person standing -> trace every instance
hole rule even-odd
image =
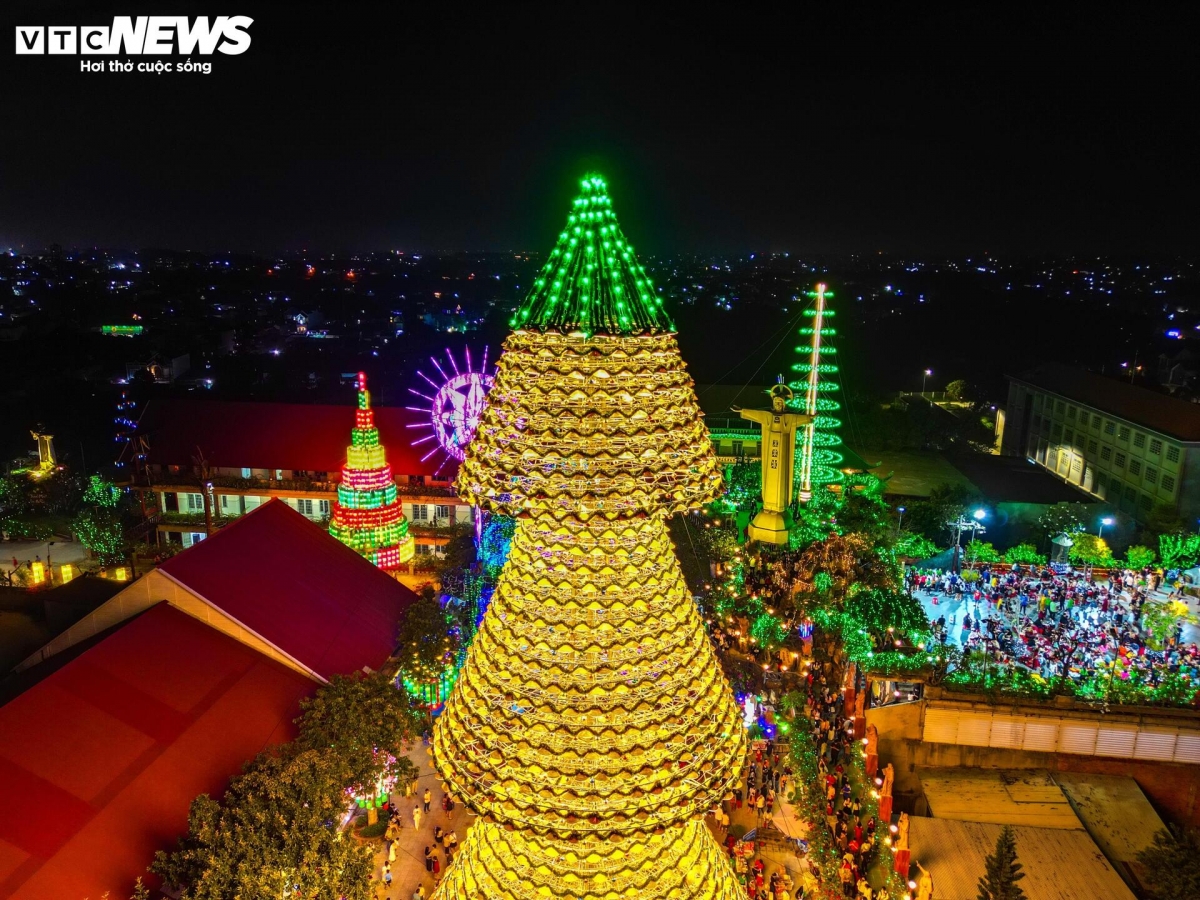
[[[423,805],[425,813],[429,813],[432,797],[431,790],[427,788],[424,792],[423,797]]]
[[[421,819],[422,813],[420,807],[414,805],[413,812],[414,828],[419,830],[421,825]]]

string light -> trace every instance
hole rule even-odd
[[[398,501],[396,485],[375,425],[364,373],[360,372],[357,380],[358,392],[355,422],[329,527],[330,533],[384,570],[396,570],[413,558],[415,549],[401,505]]]
[[[838,449],[843,444],[840,435],[841,420],[832,415],[840,409],[840,403],[830,396],[839,389],[838,383],[830,378],[838,372],[838,366],[831,361],[837,350],[828,340],[837,333],[827,322],[835,312],[827,308],[826,299],[834,295],[819,283],[816,290],[808,295],[815,298],[814,308],[804,313],[813,320],[812,325],[800,328],[800,334],[810,337],[808,344],[796,348],[805,360],[792,366],[793,371],[800,373],[805,377],[788,385],[795,393],[794,408],[814,417],[813,423],[805,428],[796,446],[796,478],[799,497],[806,502],[814,489],[840,483],[844,477],[838,467],[845,458]]]

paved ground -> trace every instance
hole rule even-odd
[[[937,619],[941,616],[945,616],[947,623],[947,642],[961,647],[969,635],[962,627],[965,613],[969,613],[973,619],[982,612],[985,619],[989,612],[995,614],[995,607],[985,608],[983,604],[979,604],[978,611],[969,594],[965,594],[960,597],[953,595],[948,596],[936,591],[915,591],[914,596],[918,598],[931,622]],[[1200,627],[1185,623],[1183,631],[1183,643],[1200,643]],[[1185,594],[1184,598],[1192,614],[1200,614],[1200,599]],[[1162,592],[1152,592],[1151,599],[1166,601],[1169,595]],[[951,629],[949,624],[952,617],[955,624]],[[939,600],[938,605],[932,604],[935,597]]]
[[[445,831],[455,829],[460,849],[465,841],[467,830],[474,817],[462,803],[455,803],[455,809],[449,814],[443,812],[441,807],[443,792],[441,783],[433,771],[428,753],[428,745],[420,743],[408,755],[417,766],[420,772],[416,794],[407,798],[399,793],[392,798],[402,813],[404,826],[396,842],[396,858],[392,865],[393,882],[390,890],[385,890],[380,881],[382,866],[388,855],[388,844],[382,841],[376,855],[375,886],[378,900],[409,900],[419,885],[424,885],[426,898],[431,896],[436,880],[425,870],[424,851],[426,846],[438,849],[443,876],[446,869],[445,852],[435,844],[433,837],[434,827],[439,824]],[[421,806],[420,799],[427,787],[433,795],[429,814],[422,814],[420,829],[414,828],[413,809]]]

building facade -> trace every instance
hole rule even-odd
[[[1200,406],[1096,374],[1061,366],[1045,366],[1023,377],[1009,376],[1009,392],[1001,450],[1004,455],[1022,455],[1051,473],[1135,519],[1144,519],[1156,506],[1168,506],[1188,522],[1200,514]]]
[[[139,430],[146,448],[146,464],[131,479],[131,487],[145,495],[145,507],[161,540],[190,547],[223,525],[277,498],[310,520],[328,526],[345,455],[345,435],[353,420],[353,407],[276,403],[229,402],[186,398],[166,401],[150,408]],[[452,484],[457,469],[448,464],[438,471],[436,462],[425,462],[409,443],[411,414],[394,407],[375,408],[382,441],[387,447],[404,513],[416,544],[416,561],[439,555],[454,535],[473,526],[474,508],[459,499]]]

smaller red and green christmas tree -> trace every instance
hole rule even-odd
[[[331,534],[386,571],[396,570],[414,556],[414,543],[397,497],[396,485],[375,425],[365,373],[359,372],[357,381],[358,403],[355,422],[329,529]]]

